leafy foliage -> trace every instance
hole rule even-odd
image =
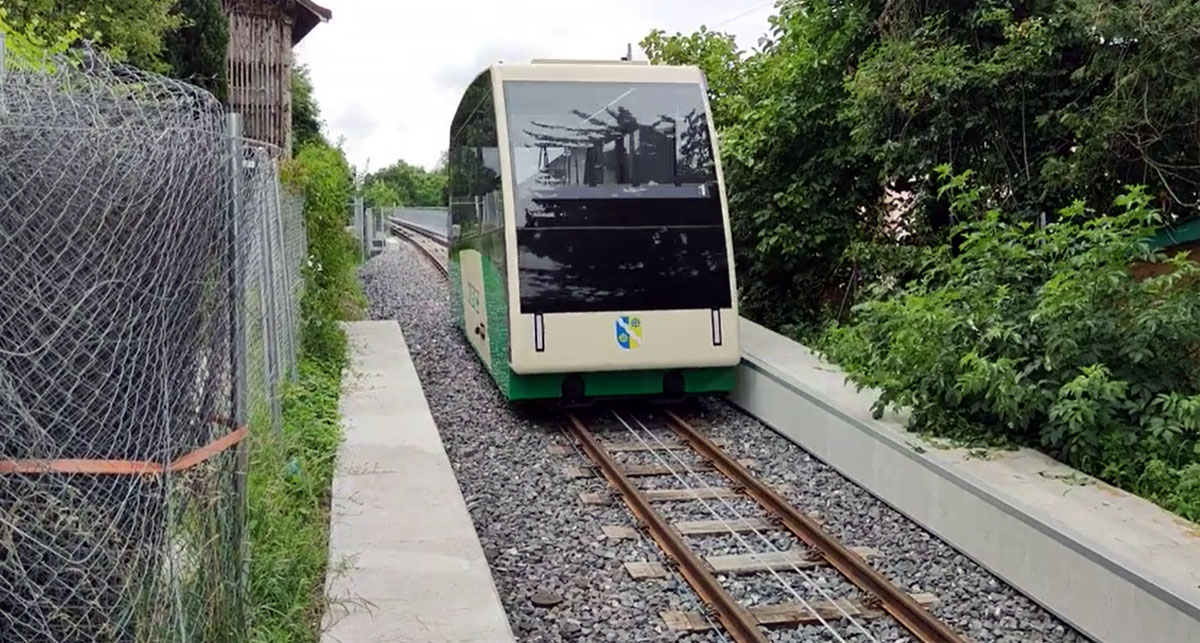
[[[877,42],[848,76],[850,99],[842,105],[842,119],[851,126],[857,151],[881,163],[883,180],[899,182],[926,197],[932,197],[936,181],[929,169],[943,162],[973,169],[979,182],[1014,217],[1054,216],[1055,205],[1081,197],[1091,208],[1105,209],[1127,184],[1147,183],[1161,210],[1177,212],[1200,207],[1200,167],[1195,163],[1200,147],[1195,106],[1200,100],[1200,79],[1195,70],[1200,49],[1200,6],[1186,0],[1042,0],[1018,3],[996,0],[974,0],[963,2],[892,1],[878,22],[882,28]],[[925,214],[944,227],[946,202],[929,198]]]
[[[1102,216],[1087,212],[1081,200],[1059,212],[1059,221],[1040,229],[985,207],[978,191],[966,188],[967,175],[959,175],[942,188],[952,196],[953,212],[965,220],[955,231],[963,238],[957,256],[947,244],[937,249],[922,276],[895,296],[861,304],[854,324],[835,328],[826,336],[825,351],[860,383],[881,390],[877,413],[889,404],[910,408],[916,428],[959,436],[984,433],[1040,448],[1083,471],[1144,494],[1193,519],[1200,519],[1200,502],[1195,475],[1200,466],[1200,320],[1200,265],[1152,251],[1147,242],[1161,218],[1143,187],[1132,189],[1116,200],[1118,212]],[[1172,263],[1175,271],[1138,282],[1129,271],[1130,259]]]
[[[176,0],[106,0],[99,2],[92,0],[0,0],[0,6],[7,10],[6,21],[17,31],[36,36],[48,42],[58,41],[73,31],[102,47],[115,59],[150,71],[161,72],[169,71],[162,58],[166,35],[179,28],[184,20],[176,10]]]
[[[1019,3],[1008,0],[816,0],[778,4],[770,32],[753,55],[739,52],[730,36],[702,29],[691,35],[652,33],[641,43],[654,63],[696,64],[706,71],[715,121],[720,130],[746,313],[769,325],[813,331],[830,315],[841,317],[850,302],[915,277],[924,249],[944,242],[955,223],[948,200],[939,194],[934,167],[946,163],[972,169],[981,194],[1013,220],[1054,219],[1060,204],[1082,199],[1087,213],[1105,210],[1128,184],[1143,184],[1167,223],[1200,215],[1200,113],[1194,109],[1200,102],[1200,6],[1189,0],[1039,0]]]
[[[5,64],[16,67],[35,66],[42,64],[47,55],[60,54],[66,52],[80,37],[80,30],[83,25],[82,17],[71,21],[66,30],[51,38],[44,37],[38,33],[37,25],[27,25],[22,29],[18,29],[8,22],[8,10],[5,6],[3,0],[0,0],[0,32],[5,34],[5,52],[10,55],[5,57]]]
[[[342,150],[322,144],[312,144],[303,148],[284,169],[285,180],[304,195],[306,227],[309,241],[309,264],[305,269],[307,286],[302,303],[302,348],[306,354],[321,362],[335,362],[345,353],[345,338],[338,324],[339,320],[356,318],[360,313],[362,302],[355,271],[358,259],[355,243],[345,229],[347,208],[353,194],[353,181],[351,169]]]
[[[652,31],[641,43],[642,48],[656,64],[678,65],[683,64],[699,66],[705,71],[711,105],[716,123],[720,128],[732,124],[737,116],[745,107],[741,89],[745,80],[742,59],[743,52],[738,49],[733,36],[701,27],[698,32],[687,36],[677,33],[670,37],[660,30]]]
[[[399,160],[393,165],[367,176],[364,182],[364,198],[368,207],[390,207],[395,206],[430,207],[445,205],[446,201],[445,193],[447,178],[444,167],[432,172]]]
[[[403,206],[404,202],[400,194],[390,183],[378,180],[370,183],[364,191],[364,201],[368,207],[381,207],[386,208]]]
[[[182,18],[182,24],[165,37],[165,56],[174,77],[182,79],[205,89],[214,94],[222,103],[226,102],[228,91],[228,74],[227,69],[229,36],[227,19],[223,13],[220,0],[178,0],[177,8]]]
[[[743,307],[749,315],[775,327],[792,321],[815,323],[819,312],[842,288],[851,271],[842,256],[861,228],[878,220],[881,191],[875,166],[851,143],[850,128],[840,119],[839,106],[847,100],[843,77],[873,42],[873,2],[816,0],[784,5],[772,20],[772,34],[760,42],[761,51],[740,62],[731,37],[711,32],[665,38],[657,31],[642,43],[654,63],[696,63],[708,74],[716,124],[721,128],[723,161],[728,185]]]
[[[292,87],[292,122],[294,146],[298,149],[312,144],[325,143],[322,131],[322,124],[319,105],[315,98],[309,69],[301,64],[293,68],[291,83]]]

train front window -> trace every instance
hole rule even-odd
[[[537,313],[726,308],[731,305],[728,260],[713,149],[700,85],[661,83],[507,82],[504,87],[515,184],[517,234],[522,313]]]

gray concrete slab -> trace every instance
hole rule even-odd
[[[1200,528],[1142,499],[1084,475],[1033,450],[997,451],[985,459],[927,440],[904,430],[904,417],[894,413],[876,421],[869,410],[876,395],[846,383],[844,373],[799,344],[745,319],[741,323],[742,364],[734,402],[1017,588],[1092,638],[1107,643],[1180,643],[1200,640]]]
[[[344,380],[341,403],[345,440],[338,452],[331,513],[330,564],[326,589],[330,604],[324,617],[321,643],[506,643],[514,639],[468,511],[433,420],[399,326],[394,322],[358,322],[345,325],[351,344],[351,367]]]

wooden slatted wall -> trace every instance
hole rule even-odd
[[[229,63],[230,109],[243,114],[245,137],[273,144],[289,155],[291,147],[291,116],[292,22],[290,0],[222,0],[229,23]]]

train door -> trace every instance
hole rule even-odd
[[[464,329],[472,345],[476,350],[487,367],[492,371],[492,364],[488,338],[489,334],[482,262],[483,258],[480,252],[474,249],[463,249],[460,254],[464,319]]]

